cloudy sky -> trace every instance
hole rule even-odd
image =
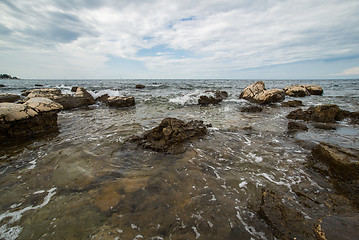
[[[24,78],[233,78],[238,79],[359,78],[359,0],[354,0],[187,0],[125,0],[75,0],[71,1],[57,0],[0,0],[0,73],[5,73]]]

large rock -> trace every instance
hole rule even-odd
[[[221,102],[224,99],[228,98],[228,94],[226,91],[222,91],[216,90],[218,91],[206,91],[207,95],[201,95],[199,99],[198,100],[198,104],[202,105],[217,104]]]
[[[285,93],[283,90],[279,89],[275,89],[267,90],[265,89],[265,85],[263,81],[258,81],[246,87],[241,93],[239,97],[241,99],[245,99],[251,102],[262,104],[266,104],[283,101],[285,98]]]
[[[32,98],[23,104],[7,103],[0,103],[0,138],[3,139],[26,136],[30,136],[45,132],[52,132],[57,131],[57,112],[63,108],[60,104],[54,102],[49,99],[45,98]]]
[[[338,106],[333,104],[328,104],[330,105],[321,105],[313,107],[310,107],[308,110],[304,111],[302,109],[298,109],[289,113],[286,118],[297,120],[311,121],[320,122],[334,122],[340,120],[344,118],[343,112]]]
[[[313,228],[313,224],[309,220],[305,219],[304,215],[298,210],[288,204],[284,204],[283,197],[275,193],[270,191],[264,190],[262,193],[262,203],[259,212],[259,216],[264,219],[267,223],[272,229],[275,236],[279,239],[315,239]],[[289,201],[291,199],[286,199]]]
[[[162,152],[179,153],[184,151],[185,147],[184,145],[187,141],[197,139],[207,134],[207,129],[203,122],[197,120],[186,122],[180,120],[175,118],[165,118],[160,124],[160,125],[148,131],[141,137],[133,137],[131,140],[138,143],[140,147],[151,149],[155,151]]]
[[[333,215],[324,217],[318,220],[317,224],[315,226],[315,231],[319,239],[328,240],[335,240],[339,239],[344,240],[357,240],[359,235],[359,213],[349,213],[351,214]]]
[[[78,87],[77,86],[75,95],[67,94],[62,94],[60,89],[38,89],[30,90],[26,92],[22,93],[27,96],[26,97],[23,101],[24,102],[31,98],[37,97],[41,97],[48,98],[62,105],[64,110],[74,108],[82,106],[90,105],[95,103],[95,101],[91,94],[90,94],[82,87]]]
[[[8,102],[12,103],[17,101],[21,98],[20,97],[19,95],[9,94],[0,94],[0,103],[4,102]]]
[[[321,86],[317,85],[294,85],[286,87],[283,89],[288,96],[297,97],[304,97],[310,95],[321,95],[323,94],[323,90]]]
[[[116,96],[114,97],[108,97],[105,101],[106,104],[112,107],[116,107],[118,108],[134,106],[135,104],[135,98],[132,96],[126,97],[122,97]]]

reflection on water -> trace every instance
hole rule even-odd
[[[15,146],[7,146],[1,149],[0,176],[0,239],[274,239],[271,229],[257,214],[263,188],[274,189],[293,201],[294,207],[303,213],[306,218],[313,218],[327,209],[325,203],[309,209],[302,206],[295,192],[298,188],[324,195],[334,190],[325,178],[310,173],[305,164],[310,151],[303,142],[329,141],[347,147],[358,148],[358,127],[344,122],[337,123],[334,130],[324,130],[308,124],[309,132],[290,136],[286,133],[288,120],[284,117],[292,110],[278,105],[266,106],[262,113],[241,113],[239,107],[248,104],[234,96],[217,106],[202,107],[191,104],[191,87],[182,86],[183,94],[168,93],[170,97],[159,96],[149,90],[138,98],[136,107],[122,110],[109,108],[101,104],[59,113],[59,134],[37,139]],[[125,141],[133,135],[138,135],[155,126],[165,117],[175,117],[185,120],[198,119],[213,125],[204,139],[190,143],[184,153],[177,155],[154,152],[137,148]],[[317,102],[316,97],[307,97],[306,102]]]

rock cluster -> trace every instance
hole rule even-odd
[[[279,89],[274,89],[266,90],[265,85],[263,81],[258,81],[246,87],[241,93],[239,97],[241,99],[245,99],[251,102],[257,103],[260,104],[267,104],[271,103],[280,102],[284,100],[285,98],[285,93],[283,90]]]
[[[323,94],[323,90],[321,86],[317,85],[293,85],[291,86],[285,87],[283,90],[285,91],[286,95],[294,97],[303,97],[311,95],[321,95]]]
[[[198,104],[202,105],[217,104],[221,102],[224,99],[228,98],[228,93],[225,91],[221,91],[217,90],[215,91],[206,91],[207,95],[201,95],[199,99],[198,100]]]
[[[203,122],[196,120],[187,122],[174,118],[164,118],[160,124],[160,125],[147,132],[141,137],[132,137],[131,141],[137,142],[139,146],[147,149],[151,149],[158,152],[162,152],[179,153],[183,152],[185,148],[184,144],[188,141],[192,140],[197,139],[207,134],[207,129]]]
[[[45,98],[32,98],[22,104],[8,103],[0,103],[0,138],[4,139],[16,137],[29,136],[36,135],[40,133],[47,132],[52,132],[57,131],[57,112],[63,108],[61,105],[49,99]]]

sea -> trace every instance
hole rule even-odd
[[[37,79],[5,80],[1,79],[0,93],[21,94],[22,91],[37,88],[57,88],[70,95],[73,86],[83,86],[95,98],[105,94],[112,96],[135,96],[136,106],[121,109],[111,108],[100,102],[84,107],[58,112],[59,132],[10,144],[0,143],[0,239],[220,239],[276,239],[272,225],[257,213],[261,207],[263,188],[280,194],[284,204],[289,204],[307,219],[315,219],[328,214],[330,200],[309,208],[296,193],[299,189],[311,196],[333,196],[338,192],[326,176],[317,173],[307,165],[312,147],[321,142],[329,143],[340,147],[359,149],[359,126],[346,119],[324,127],[320,124],[304,122],[310,130],[293,134],[287,134],[288,114],[296,108],[284,107],[277,103],[263,106],[263,111],[256,113],[241,112],[242,108],[253,104],[238,98],[243,89],[258,80],[222,79],[153,79],[79,80]],[[161,153],[132,146],[127,140],[135,135],[140,135],[156,126],[166,117],[174,117],[184,121],[201,120],[210,125],[207,135],[202,139],[189,142],[184,153],[177,154]],[[304,103],[303,109],[321,104],[337,104],[342,110],[359,111],[359,79],[311,80],[270,80],[263,79],[267,89],[284,87],[297,84],[313,84],[322,86],[324,92],[322,96],[314,95],[300,98],[286,97],[285,101],[300,100]],[[201,106],[197,102],[200,95],[213,90],[227,91],[230,96],[217,105]],[[135,88],[136,83],[145,85],[144,89]]]

